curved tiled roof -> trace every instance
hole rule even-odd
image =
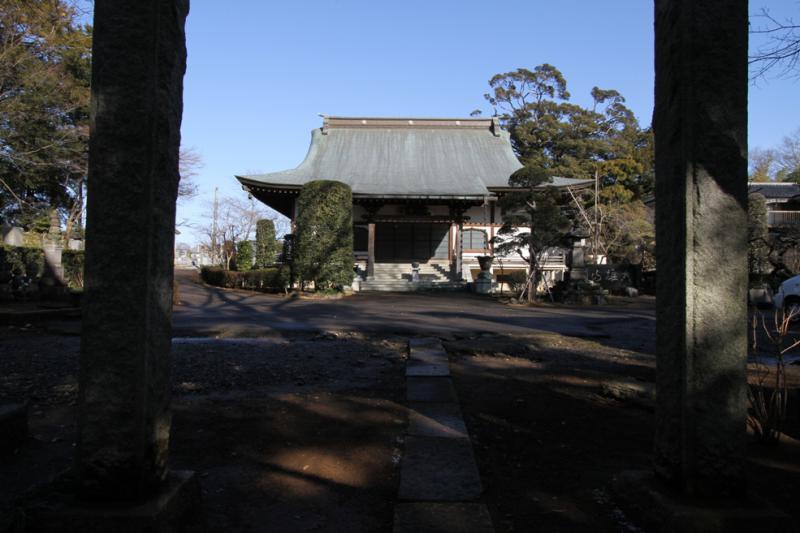
[[[349,184],[355,195],[396,196],[487,196],[492,188],[508,188],[508,177],[522,166],[512,151],[508,132],[500,128],[496,119],[450,119],[325,117],[323,128],[312,130],[311,145],[304,161],[295,169],[272,173],[236,177],[244,184],[278,188],[297,187],[314,180],[335,180]],[[584,184],[583,180],[555,178],[554,185]]]
[[[769,199],[792,199],[800,194],[800,184],[788,182],[748,182],[748,193],[758,193]]]

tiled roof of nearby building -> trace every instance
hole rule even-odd
[[[491,188],[507,188],[509,176],[522,166],[512,151],[508,132],[501,129],[496,119],[447,119],[336,117],[324,117],[323,127],[312,131],[311,145],[304,161],[295,169],[272,173],[237,177],[244,184],[278,188],[297,187],[314,180],[336,180],[349,184],[356,195],[397,196],[486,196]],[[587,181],[555,177],[554,186],[582,185]]]
[[[768,199],[790,199],[800,195],[800,184],[794,183],[772,182],[749,182],[748,187],[749,193],[757,193],[762,195]]]

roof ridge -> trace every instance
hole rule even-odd
[[[477,117],[429,116],[376,116],[334,115],[320,114],[324,118],[334,119],[383,120],[441,120],[448,121],[452,120],[475,121],[488,121],[495,117]]]
[[[322,133],[326,135],[329,129],[346,128],[361,128],[412,129],[416,128],[433,129],[481,129],[490,131],[494,136],[500,136],[501,128],[498,117],[478,118],[422,118],[380,117],[346,117],[322,115],[323,120]]]

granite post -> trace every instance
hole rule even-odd
[[[186,56],[184,25],[189,6],[187,0],[142,0],[137,2],[95,1],[94,8],[90,152],[87,203],[84,310],[81,345],[78,435],[76,462],[79,494],[86,500],[136,501],[151,497],[165,482],[170,430],[170,361],[175,203],[177,195],[182,95]]]
[[[746,443],[747,205],[747,52],[748,15],[747,0],[655,0],[655,59],[656,69],[654,122],[656,159],[657,295],[657,392],[655,450],[656,475],[688,496],[736,496],[744,494],[743,461]]]

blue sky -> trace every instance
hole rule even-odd
[[[589,105],[592,86],[619,90],[644,126],[650,124],[653,102],[653,58],[652,1],[642,0],[615,0],[611,2],[514,0],[500,2],[457,0],[341,0],[333,1],[193,0],[187,26],[189,56],[185,84],[183,143],[201,154],[205,162],[196,179],[201,189],[197,199],[179,204],[178,220],[200,221],[216,186],[222,195],[244,195],[233,174],[276,171],[297,166],[306,154],[311,129],[322,125],[318,114],[384,116],[467,116],[474,109],[490,110],[483,97],[494,74],[551,62],[564,73],[574,103]],[[750,146],[771,147],[800,125],[800,80],[770,79],[750,87]],[[766,6],[778,17],[800,16],[799,0],[750,0],[753,13]],[[193,243],[191,231],[185,231],[177,240]]]

